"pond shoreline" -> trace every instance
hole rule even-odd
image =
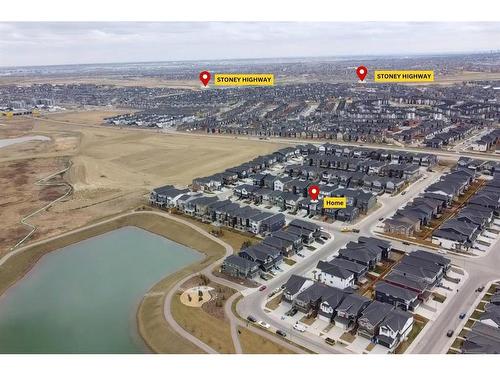
[[[154,334],[155,330],[148,329],[153,325],[168,325],[164,319],[151,318],[150,321],[146,316],[149,310],[144,307],[146,300],[151,300],[149,293],[155,293],[156,288],[165,286],[165,282],[170,285],[187,274],[193,274],[222,256],[225,250],[206,237],[201,241],[196,242],[193,238],[200,235],[186,225],[169,218],[163,214],[145,211],[121,214],[109,219],[65,233],[61,235],[19,248],[0,259],[0,266],[3,270],[0,276],[0,297],[8,289],[24,277],[37,263],[43,256],[54,251],[113,230],[128,226],[137,227],[168,239],[190,248],[204,255],[202,259],[187,266],[162,279],[151,288],[142,299],[136,313],[137,329],[147,347],[153,352],[166,352],[163,343],[158,343],[158,339]],[[197,348],[190,347],[183,338],[179,337],[179,347],[186,347],[188,351],[197,352]],[[165,295],[156,295],[160,300],[162,306]]]

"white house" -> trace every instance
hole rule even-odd
[[[313,271],[315,280],[316,280],[329,286],[334,287],[340,289],[345,289],[349,287],[353,287],[355,280],[355,276],[353,272],[329,263],[328,262],[320,261],[317,266],[316,270]]]
[[[414,321],[412,314],[398,309],[395,309],[388,314],[380,326],[379,333],[376,337],[376,342],[388,348],[392,351],[403,341],[404,341],[412,329]]]

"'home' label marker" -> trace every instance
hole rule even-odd
[[[320,191],[320,190],[318,186],[316,185],[311,185],[308,190],[308,193],[312,200],[316,201],[319,195]]]
[[[199,76],[199,78],[202,83],[205,87],[207,86],[210,80],[211,76],[209,72],[207,71],[202,71]]]

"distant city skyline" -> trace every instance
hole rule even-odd
[[[235,59],[296,58],[363,56],[439,54],[500,51],[500,23],[444,23],[346,22],[317,23],[303,22],[167,22],[157,23],[145,22],[69,23],[65,22],[7,23],[0,23],[0,67],[22,66],[145,62],[152,61],[228,60]]]

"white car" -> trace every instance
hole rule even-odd
[[[293,327],[296,330],[300,332],[304,332],[306,331],[306,327],[298,322],[296,322]]]
[[[267,323],[263,321],[258,321],[258,325],[259,325],[264,328],[267,329],[271,328],[269,327],[271,326]]]

